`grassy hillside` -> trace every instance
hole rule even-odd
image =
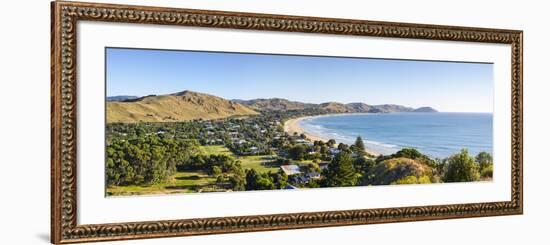
[[[284,110],[301,110],[310,108],[314,108],[318,105],[307,103],[297,102],[279,98],[272,98],[270,99],[264,99],[242,100],[234,100],[234,101],[248,106],[257,110],[269,110],[273,111]]]
[[[430,183],[433,170],[430,166],[422,163],[421,161],[404,157],[398,157],[396,158],[388,159],[379,163],[367,173],[367,176],[373,176],[368,179],[368,184],[373,185],[405,184],[420,183]]]
[[[129,100],[122,102],[107,102],[107,122],[110,123],[161,122],[182,121],[197,119],[202,119],[206,120],[224,118],[232,116],[238,116],[255,115],[259,113],[244,105],[215,96],[206,94],[189,91],[182,92],[173,94],[156,96],[148,96],[133,100]]]
[[[337,102],[329,102],[318,104],[298,102],[279,98],[272,98],[270,99],[237,100],[232,101],[242,104],[259,111],[273,111],[296,110],[314,109],[321,110],[331,113],[379,113],[402,112],[436,112],[438,111],[430,107],[423,107],[416,109],[400,105],[391,104],[371,105],[359,102],[345,104]]]
[[[345,113],[354,112],[344,104],[335,102],[329,102],[320,104],[320,105],[321,108],[331,112],[340,113]]]

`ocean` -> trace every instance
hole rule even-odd
[[[358,136],[362,137],[367,148],[383,154],[391,154],[405,147],[412,147],[429,156],[436,158],[444,158],[456,153],[463,148],[467,148],[472,156],[484,150],[492,154],[493,142],[492,113],[426,113],[410,112],[412,113],[350,114],[331,115],[307,118],[299,122],[299,126],[308,133],[327,139],[334,139],[338,142],[353,144]]]

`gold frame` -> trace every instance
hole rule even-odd
[[[51,4],[52,21],[51,28],[51,183],[51,242],[56,244],[84,242],[164,237],[305,228],[398,222],[488,216],[523,214],[523,106],[522,101],[523,31],[495,29],[341,19],[230,12],[138,6],[57,1]],[[480,203],[352,210],[259,215],[245,216],[101,224],[77,225],[77,164],[76,160],[77,118],[77,84],[77,21],[93,21],[169,25],[290,32],[318,33],[327,34],[441,40],[511,44],[512,118],[512,124],[511,201]]]

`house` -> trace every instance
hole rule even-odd
[[[291,179],[290,177],[290,181],[298,184],[305,184],[309,182],[310,180],[311,179],[307,177],[302,175],[298,175],[300,176],[293,176]]]
[[[336,148],[330,148],[329,151],[330,154],[335,155],[341,152],[342,151]]]
[[[280,167],[284,173],[288,176],[294,175],[301,174],[300,167],[297,165],[282,165]]]
[[[316,172],[309,172],[311,173],[307,173],[305,176],[310,179],[317,179],[321,177],[320,173]]]
[[[249,148],[250,153],[253,154],[258,154],[259,152],[259,148],[255,146],[253,146]]]
[[[244,144],[248,141],[241,139],[239,140],[238,140],[235,142],[233,143],[240,145]]]
[[[295,142],[301,144],[306,144],[310,141],[308,141],[304,139],[299,138],[301,139],[296,139]]]

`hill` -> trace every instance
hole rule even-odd
[[[300,110],[317,107],[315,104],[311,104],[293,101],[290,101],[286,99],[278,98],[272,98],[270,99],[264,99],[242,100],[232,100],[235,102],[245,105],[249,106],[251,108],[258,110],[276,111],[279,110]]]
[[[409,107],[393,104],[371,105],[363,103],[349,103],[329,102],[318,104],[300,102],[279,98],[244,100],[227,100],[223,98],[212,95],[190,91],[184,91],[178,93],[163,95],[150,95],[142,97],[130,96],[115,96],[107,97],[107,122],[112,123],[159,122],[182,121],[197,119],[203,119],[207,120],[238,116],[256,115],[260,111],[312,110],[329,113],[380,113],[403,112],[438,112],[430,107],[421,107],[416,109]]]
[[[401,105],[389,104],[384,104],[380,105],[376,105],[372,106],[372,111],[369,112],[376,113],[382,113],[401,112],[410,112],[414,111],[414,109],[410,107],[406,107]]]
[[[436,112],[438,111],[431,107],[421,107],[416,109],[412,112]]]
[[[372,176],[365,180],[366,184],[371,185],[407,184],[412,184],[431,183],[432,181],[433,169],[419,160],[403,157],[398,157],[394,158],[388,159],[382,161],[373,167],[365,176]]]
[[[366,103],[350,103],[346,104],[346,108],[347,106],[349,110],[351,110],[359,112],[370,112],[373,110],[373,106],[365,104]]]
[[[136,96],[121,95],[119,96],[108,96],[106,97],[106,101],[122,101],[135,99],[139,98]]]
[[[390,104],[374,105],[370,105],[358,102],[345,104],[337,102],[328,102],[319,104],[307,103],[292,101],[280,98],[273,98],[269,99],[238,100],[231,100],[234,102],[249,106],[249,107],[259,111],[297,110],[312,109],[324,110],[331,113],[380,113],[403,112],[437,112],[436,110],[430,107],[421,107],[417,109],[400,105]]]
[[[197,119],[206,119],[204,120],[224,118],[234,116],[240,116],[255,115],[259,113],[254,110],[244,105],[215,96],[207,94],[190,91],[184,91],[177,93],[157,96],[153,95],[121,101],[108,101],[106,106],[107,112],[107,123],[112,123],[119,122],[124,123],[147,122],[158,122],[183,121]]]
[[[360,111],[355,111],[351,108],[344,104],[335,102],[326,102],[328,103],[324,103],[320,104],[320,108],[333,113],[347,113],[358,112]]]

